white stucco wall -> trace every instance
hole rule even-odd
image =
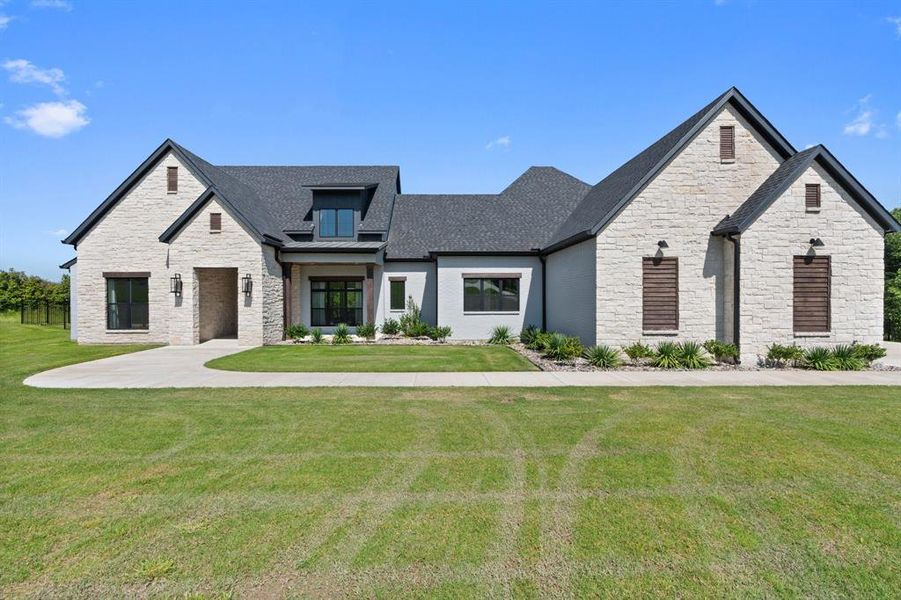
[[[378,292],[377,297],[377,322],[381,323],[388,318],[399,319],[405,310],[390,310],[390,285],[389,281],[391,277],[405,277],[405,293],[407,298],[412,297],[421,309],[421,318],[430,325],[435,325],[436,295],[437,282],[436,266],[435,262],[385,262],[380,281],[376,282]]]
[[[263,249],[239,223],[214,198],[182,229],[169,245],[169,272],[182,274],[183,293],[180,299],[168,293],[168,273],[166,277],[166,300],[171,318],[171,329],[168,341],[173,344],[190,344],[199,342],[199,284],[195,268],[237,268],[237,286],[241,277],[250,273],[253,284],[251,297],[238,292],[238,338],[242,345],[255,345],[278,342],[282,337],[282,300],[280,267],[274,261],[274,254],[270,248]],[[222,233],[210,233],[209,226],[211,212],[222,213]]]
[[[596,306],[597,283],[596,278],[596,239],[590,239],[547,256],[545,266],[547,270],[545,282],[547,287],[545,298],[547,304],[546,317],[548,330],[578,336],[584,344],[590,346],[595,345],[597,311]]]
[[[645,335],[642,329],[642,258],[656,255],[658,240],[666,240],[669,246],[662,255],[679,258],[680,325],[677,338],[701,341],[726,335],[726,308],[723,299],[732,293],[726,286],[726,269],[724,265],[724,240],[709,235],[716,224],[741,204],[780,164],[776,154],[731,107],[727,105],[597,236],[597,343],[624,345],[640,339],[655,345],[662,337]],[[719,155],[719,129],[721,125],[735,125],[736,161],[722,164]]]
[[[807,170],[741,237],[741,342],[743,362],[751,364],[766,353],[766,348],[770,343],[831,346],[840,343],[877,343],[883,339],[883,236],[881,228],[851,199],[818,164]],[[831,332],[823,335],[797,337],[793,331],[793,255],[807,255],[811,248],[810,238],[820,238],[826,246],[816,249],[816,255],[831,257]],[[819,212],[808,212],[805,207],[805,187],[806,183],[819,183],[821,187],[821,208]]]
[[[536,256],[441,256],[437,262],[438,296],[438,324],[452,327],[452,339],[483,339],[489,337],[492,329],[498,325],[506,325],[517,335],[526,324],[541,326],[541,262]],[[520,273],[520,310],[514,313],[463,313],[463,273]]]
[[[162,159],[81,239],[77,247],[78,273],[76,280],[77,328],[79,342],[84,343],[165,343],[169,341],[169,307],[171,303],[167,265],[168,246],[159,242],[158,237],[203,191],[204,187],[174,155],[170,153]],[[106,283],[103,272],[149,272],[149,330],[110,332],[106,330]],[[169,166],[178,166],[178,193],[167,193],[167,170]]]

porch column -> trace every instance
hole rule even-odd
[[[370,324],[374,323],[375,319],[374,284],[373,279],[374,266],[370,265],[366,265],[366,274],[364,282],[364,288],[366,307],[366,323]]]
[[[302,323],[302,316],[300,302],[301,268],[300,264],[292,263],[290,266],[290,278],[288,306],[289,308],[289,324],[298,324]]]

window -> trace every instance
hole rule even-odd
[[[148,329],[148,277],[108,277],[106,281],[107,309],[107,330],[124,330],[131,329],[144,330]]]
[[[678,258],[646,257],[642,259],[642,326],[644,331],[677,331],[679,327],[678,262]]]
[[[352,326],[362,325],[363,297],[363,279],[344,280],[340,279],[311,280],[311,322],[313,326],[333,326],[342,323]]]
[[[390,287],[390,310],[405,310],[405,300],[406,296],[405,291],[405,280],[401,279],[391,279],[389,283]]]
[[[795,333],[813,333],[820,332],[825,333],[830,331],[831,311],[830,285],[831,275],[831,261],[829,256],[795,256],[793,260],[794,271],[793,320],[793,328]]]
[[[464,276],[464,312],[519,312],[519,277],[485,277],[477,278]]]
[[[178,189],[178,167],[167,167],[167,193],[177,193]]]
[[[319,237],[353,237],[354,233],[354,209],[319,209]]]
[[[222,228],[222,217],[221,213],[210,213],[210,233],[217,233],[221,232]]]
[[[820,209],[821,203],[821,191],[820,184],[805,184],[805,205],[806,209],[815,211]]]
[[[724,161],[731,161],[735,160],[735,138],[734,136],[735,130],[734,126],[720,126],[720,158]]]

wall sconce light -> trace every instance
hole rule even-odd
[[[242,291],[245,296],[250,296],[252,292],[252,281],[251,276],[248,272],[241,280],[242,282]]]
[[[659,240],[657,243],[658,247],[662,249],[665,249],[669,247],[666,241],[664,240]]]
[[[809,240],[809,244],[813,247],[817,248],[825,246],[824,242],[819,238],[812,238]]]
[[[182,279],[180,274],[176,273],[170,279],[170,293],[171,293],[178,297],[182,295]]]

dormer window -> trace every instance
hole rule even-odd
[[[318,233],[319,237],[354,237],[354,209],[345,208],[337,209],[331,208],[319,208],[319,229]]]

